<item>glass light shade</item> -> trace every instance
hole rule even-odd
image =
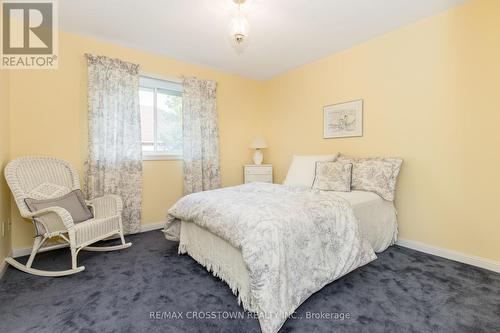
[[[237,15],[231,19],[230,26],[230,32],[232,37],[234,38],[235,42],[239,44],[244,42],[245,39],[248,35],[248,23],[246,19],[246,18],[241,15]]]

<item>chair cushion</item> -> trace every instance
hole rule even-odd
[[[55,198],[42,200],[27,198],[24,200],[26,204],[31,212],[35,212],[42,209],[55,206],[63,208],[67,210],[73,218],[73,222],[76,223],[82,222],[93,218],[93,214],[87,206],[82,193],[81,190],[77,189],[63,196]]]

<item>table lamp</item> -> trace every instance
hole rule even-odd
[[[264,139],[260,138],[261,137],[257,137],[253,139],[251,143],[250,148],[255,149],[255,152],[253,158],[254,164],[258,165],[262,164],[263,160],[263,155],[261,149],[268,148],[267,144]]]

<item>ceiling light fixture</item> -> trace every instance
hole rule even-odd
[[[241,11],[241,7],[247,0],[232,0],[237,6],[237,12],[235,16],[231,19],[230,26],[230,31],[234,41],[236,45],[240,45],[244,43],[248,36],[248,23]]]

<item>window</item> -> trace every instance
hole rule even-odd
[[[179,159],[182,155],[182,85],[178,83],[141,76],[139,80],[139,95],[141,119],[141,126],[143,159]]]

